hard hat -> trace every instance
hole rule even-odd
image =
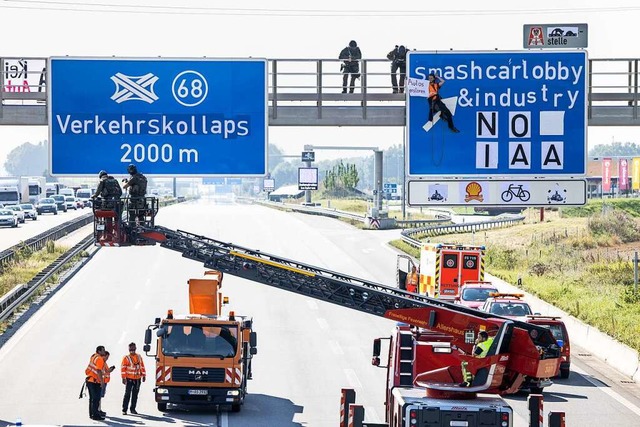
[[[130,164],[127,168],[128,173],[132,174],[136,174],[137,172],[137,168],[134,164]]]
[[[99,173],[99,178],[102,178],[104,176],[109,174],[104,170],[101,170]]]

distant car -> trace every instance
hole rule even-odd
[[[32,204],[21,204],[20,207],[21,207],[25,214],[25,218],[29,218],[33,220],[37,220],[38,214],[36,207]]]
[[[7,206],[6,209],[9,209],[13,211],[19,222],[20,223],[25,223],[25,213],[20,206],[21,205],[10,205],[12,206]]]
[[[523,318],[520,320],[525,320],[525,317],[533,314],[532,310],[528,303],[522,300],[523,294],[511,294],[497,293],[499,294],[494,294],[485,301],[480,310],[483,311],[501,316],[519,318]]]
[[[67,209],[70,209],[77,210],[76,198],[73,196],[64,196],[65,202]]]
[[[52,214],[57,215],[58,211],[57,205],[55,200],[52,198],[44,198],[39,201],[36,208],[39,215],[40,214],[49,213],[54,213]]]
[[[18,227],[18,219],[17,217],[12,210],[4,208],[0,208],[0,226],[7,226],[14,227],[12,228]]]
[[[84,201],[76,197],[75,199],[75,203],[76,209],[84,209],[85,206]]]
[[[461,288],[459,298],[455,301],[472,309],[479,309],[490,296],[499,292],[497,288],[489,282],[476,281],[478,282],[466,282]]]
[[[67,205],[65,200],[65,196],[61,195],[57,194],[59,195],[54,195],[50,197],[55,201],[58,211],[68,212],[67,211]]]
[[[570,375],[571,354],[570,351],[571,346],[567,329],[564,323],[559,317],[549,316],[532,315],[527,317],[527,322],[533,324],[543,326],[549,328],[561,349],[561,361],[559,369],[559,377],[567,379]]]

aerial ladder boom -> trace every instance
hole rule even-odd
[[[442,369],[435,369],[416,376],[416,383],[427,388],[456,392],[515,393],[526,378],[551,378],[558,369],[560,353],[557,343],[547,328],[478,311],[459,305],[427,297],[333,271],[183,231],[177,231],[158,226],[133,226],[129,240],[133,244],[159,243],[162,247],[179,252],[184,257],[203,263],[205,267],[302,295],[446,335],[451,336],[451,343],[459,353],[450,355]],[[487,358],[474,358],[471,354],[476,335],[481,330],[498,331]],[[478,380],[462,385],[464,378],[460,371],[461,362],[466,362],[466,367]]]

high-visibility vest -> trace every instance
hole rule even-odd
[[[429,92],[428,98],[431,98],[438,94],[440,83],[436,82],[432,82],[434,83],[429,83],[429,84],[428,88]]]
[[[415,293],[416,291],[417,293],[417,288],[419,281],[419,276],[417,272],[415,273],[411,273],[407,276],[406,287],[407,291]]]
[[[478,347],[482,349],[482,352],[476,357],[486,357],[489,350],[494,340],[494,338],[493,337],[489,337],[486,341],[483,342],[478,344]]]
[[[110,381],[110,374],[111,372],[109,367],[107,363],[105,363],[102,371],[103,379],[105,384],[109,383]]]
[[[91,356],[90,361],[85,371],[88,381],[93,382],[100,383],[100,378],[98,372],[103,371],[104,367],[104,360],[102,356],[97,353]]]
[[[137,380],[146,377],[146,372],[143,361],[140,355],[136,354],[132,355],[127,355],[123,357],[121,368],[121,375],[123,379],[132,379]]]

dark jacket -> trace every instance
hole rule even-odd
[[[122,191],[118,182],[113,176],[108,175],[102,177],[99,183],[93,198],[100,197],[107,199],[111,199],[118,198],[122,195]]]
[[[146,177],[142,174],[138,172],[137,174],[132,175],[126,185],[126,188],[129,188],[129,193],[130,197],[144,197],[146,194],[147,181]]]
[[[353,47],[347,46],[341,51],[338,58],[345,61],[342,67],[343,72],[348,73],[359,73],[359,61],[362,57],[362,55],[359,47]]]

